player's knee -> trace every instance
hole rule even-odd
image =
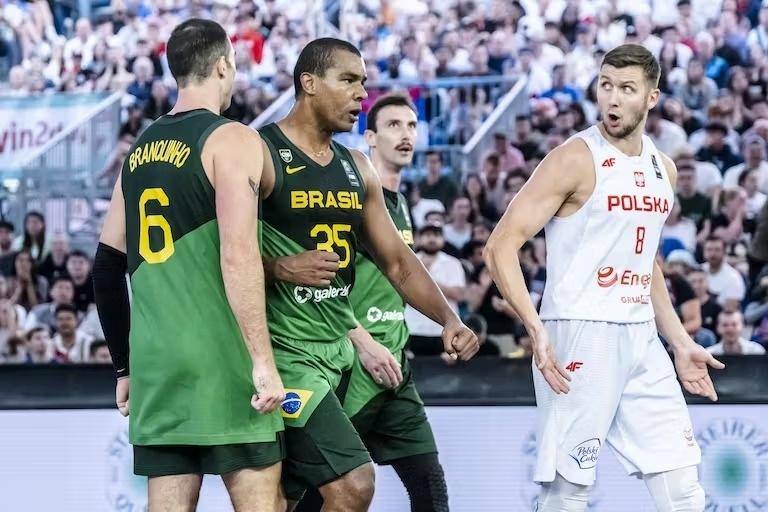
[[[366,510],[372,501],[374,493],[374,483],[375,475],[373,465],[369,462],[351,471],[338,481],[335,494],[349,504],[351,510]]]
[[[591,486],[575,484],[568,481],[558,473],[553,481],[542,484],[535,512],[584,512],[587,507]]]
[[[660,473],[650,474],[643,477],[659,512],[702,512],[705,507],[705,493],[698,480],[698,473],[695,465]]]

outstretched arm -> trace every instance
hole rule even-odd
[[[363,211],[363,231],[371,255],[379,267],[406,302],[428,317],[443,326],[443,340],[446,352],[457,355],[463,359],[468,359],[476,353],[478,348],[477,338],[461,321],[447,302],[443,294],[422,263],[402,239],[388,213],[379,179],[369,160],[362,153],[355,151],[353,155],[356,163],[366,183],[367,195]]]

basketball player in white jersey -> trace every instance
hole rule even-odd
[[[597,460],[607,440],[626,469],[644,480],[660,512],[702,512],[705,505],[704,492],[698,482],[697,466],[701,457],[677,376],[688,391],[714,400],[718,399],[707,369],[725,367],[689,337],[672,307],[661,269],[655,262],[661,231],[674,201],[676,169],[671,159],[657,150],[644,132],[647,114],[659,101],[659,63],[643,46],[627,44],[606,53],[600,69],[597,93],[602,122],[570,138],[546,157],[510,205],[486,245],[485,258],[497,286],[524,323],[534,343],[534,382],[538,409],[536,481],[542,483],[537,512],[578,512],[586,510],[590,486],[594,483]],[[526,289],[517,254],[520,247],[544,226],[546,235],[547,279],[539,316]],[[657,334],[661,333],[675,352],[674,367]]]

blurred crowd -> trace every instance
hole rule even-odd
[[[481,252],[495,223],[546,153],[599,119],[594,87],[600,62],[606,52],[625,41],[641,44],[658,56],[662,67],[660,104],[648,115],[647,132],[659,149],[672,157],[678,167],[678,199],[665,227],[658,257],[664,263],[671,298],[689,334],[714,353],[763,353],[768,345],[768,166],[768,0],[358,0],[355,11],[345,13],[342,26],[361,49],[369,78],[367,107],[379,96],[395,88],[407,91],[418,107],[422,145],[465,144],[490,114],[498,100],[520,76],[526,76],[530,106],[516,118],[513,131],[494,134],[494,145],[468,173],[460,175],[441,151],[427,151],[402,185],[412,207],[419,254],[461,316],[485,339],[483,353],[513,357],[530,355],[530,340],[485,270]],[[0,4],[0,58],[6,61],[3,94],[22,95],[56,91],[123,91],[127,115],[115,154],[102,177],[114,177],[128,148],[142,127],[171,108],[175,95],[163,48],[172,27],[187,16],[208,16],[222,23],[232,36],[238,67],[234,97],[227,116],[249,124],[292,84],[291,71],[301,48],[312,37],[309,0],[117,0],[88,19],[41,2],[5,1]],[[31,252],[21,251],[7,267],[5,299],[19,317],[10,339],[38,322],[30,296],[57,308],[71,300],[53,298],[56,276],[40,273],[39,253],[32,259],[37,281],[27,281],[23,300],[14,286]],[[521,249],[520,259],[533,302],[539,304],[546,278],[542,232]],[[405,315],[412,333],[411,348],[414,354],[441,354],[435,327],[413,310]],[[79,303],[76,314],[85,335],[98,339],[87,322],[91,309]],[[29,288],[43,278],[51,290]],[[62,273],[81,286],[68,270],[70,255]],[[55,308],[48,328],[57,330]],[[366,128],[364,114],[358,130]]]
[[[110,363],[111,359],[96,312],[91,272],[92,259],[84,252],[70,249],[68,237],[61,233],[47,233],[45,219],[41,212],[31,211],[25,216],[24,223],[18,230],[9,221],[0,221],[0,363],[35,364],[58,363]]]

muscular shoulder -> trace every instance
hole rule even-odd
[[[559,146],[547,154],[535,171],[542,178],[546,178],[551,181],[553,186],[559,188],[564,188],[571,192],[575,192],[582,183],[593,181],[593,169],[594,165],[592,155],[586,143],[582,139],[577,137]]]
[[[367,188],[373,185],[379,185],[379,178],[369,158],[359,150],[349,149],[356,166],[366,184]]]
[[[247,151],[253,145],[251,150],[257,149],[261,150],[261,136],[257,131],[239,122],[233,121],[220,126],[213,131],[206,142],[206,147],[210,144],[212,149],[230,151]],[[248,147],[242,147],[242,145],[247,143]]]

